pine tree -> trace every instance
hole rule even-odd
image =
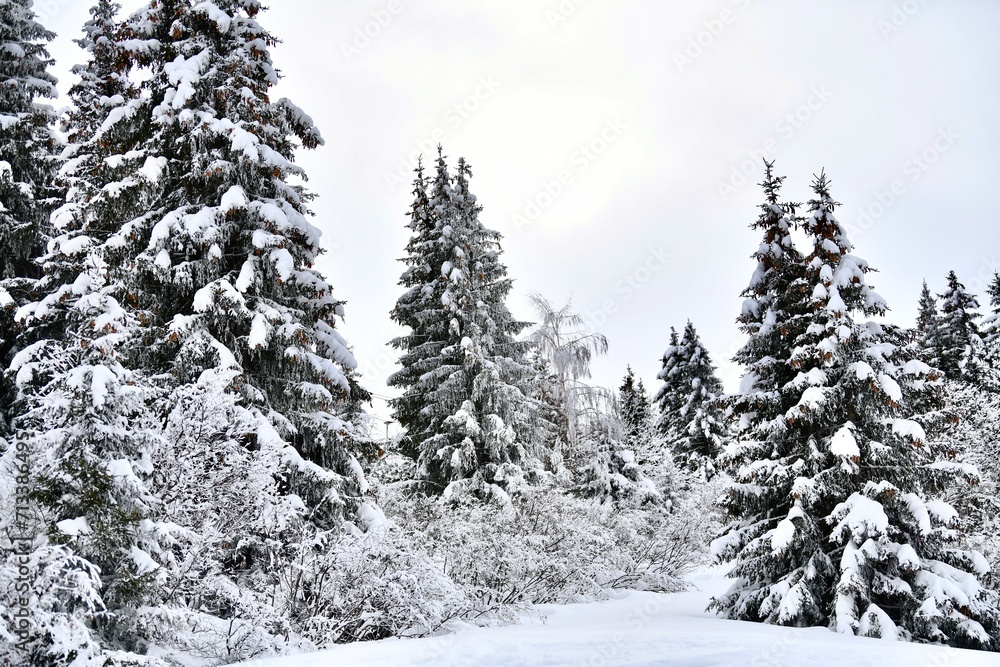
[[[52,64],[46,45],[55,35],[37,23],[31,0],[10,0],[0,5],[0,147],[0,247],[4,248],[0,256],[0,369],[5,369],[18,347],[19,332],[15,326],[14,313],[30,296],[34,283],[41,275],[41,268],[35,261],[45,250],[56,144],[51,129],[56,117],[51,107],[40,102],[40,98],[54,98],[56,80],[47,70]],[[9,408],[14,402],[13,388],[9,380],[0,376],[0,439],[9,432]]]
[[[712,477],[716,471],[715,460],[721,454],[728,437],[728,430],[719,402],[723,393],[722,384],[715,372],[715,368],[692,323],[688,321],[680,340],[676,340],[676,334],[672,329],[672,343],[664,355],[662,368],[658,377],[664,381],[654,399],[661,409],[657,428],[674,454],[675,463],[681,468],[700,473],[705,480]]]
[[[950,271],[947,277],[947,287],[941,298],[941,311],[938,340],[938,367],[951,379],[973,379],[979,374],[979,359],[981,339],[976,321],[979,304],[975,297],[967,292],[964,285],[960,283],[954,271]]]
[[[797,626],[826,625],[841,633],[932,641],[988,648],[996,619],[978,579],[988,569],[981,555],[955,547],[957,514],[949,505],[929,498],[957,477],[974,478],[974,469],[935,459],[922,426],[907,417],[912,399],[929,389],[931,370],[925,363],[904,358],[902,333],[886,325],[855,318],[884,315],[887,305],[867,284],[868,263],[854,255],[844,228],[837,221],[827,179],[822,173],[813,183],[815,195],[803,227],[812,245],[805,272],[807,327],[796,336],[793,357],[781,362],[794,379],[773,389],[790,408],[777,419],[761,425],[733,451],[736,474],[722,504],[734,520],[712,547],[719,560],[733,560],[734,588],[713,601],[713,607],[731,618]]]
[[[532,456],[533,435],[538,423],[534,402],[528,396],[535,373],[528,360],[529,345],[514,338],[526,325],[514,319],[504,303],[513,285],[500,258],[500,234],[484,227],[479,219],[481,207],[469,189],[471,169],[462,158],[453,178],[439,147],[436,173],[429,196],[422,173],[418,168],[410,226],[413,232],[401,284],[408,288],[392,312],[393,320],[411,329],[408,335],[392,340],[392,345],[404,351],[400,361],[403,369],[389,378],[389,384],[404,388],[404,395],[393,402],[396,417],[406,429],[404,448],[418,461],[418,474],[431,490],[456,498],[469,494],[506,500],[508,491],[516,489]]]

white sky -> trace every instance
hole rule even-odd
[[[505,260],[516,287],[510,305],[519,317],[531,319],[524,295],[537,290],[557,304],[571,296],[578,311],[591,314],[611,341],[610,354],[594,363],[595,383],[616,386],[629,363],[652,390],[670,328],[692,318],[730,390],[737,386],[740,371],[727,360],[743,341],[735,322],[759,237],[747,227],[757,216],[762,154],[774,159],[788,198],[806,201],[812,174],[825,167],[858,253],[881,271],[870,279],[892,308],[894,322],[911,325],[922,277],[939,293],[950,268],[977,293],[1000,266],[996,212],[1000,61],[1000,2],[981,1],[881,0],[797,1],[507,0],[503,2],[323,0],[274,0],[259,20],[283,42],[273,56],[285,77],[276,94],[288,97],[313,116],[327,141],[323,148],[299,156],[319,197],[313,207],[328,251],[321,266],[348,305],[344,332],[356,352],[369,390],[384,396],[395,353],[384,344],[399,332],[387,316],[398,295],[410,185],[409,159],[441,138],[452,164],[463,155],[471,164],[485,224],[505,234]],[[36,11],[59,36],[52,47],[63,91],[81,54],[71,43],[87,15],[89,0],[36,0]],[[376,401],[374,413],[387,416],[386,406]],[[750,173],[741,187],[741,165]]]

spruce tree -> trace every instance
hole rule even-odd
[[[987,289],[990,300],[991,313],[984,318],[980,328],[983,342],[982,376],[979,383],[991,392],[1000,392],[1000,273],[995,273],[993,279]]]
[[[116,26],[111,5],[100,2],[84,32],[92,62],[73,94],[80,107],[70,116],[71,158],[62,169],[69,197],[52,218],[56,231],[36,299],[19,312],[34,342],[14,359],[23,400],[15,438],[40,461],[33,471],[44,543],[34,551],[42,574],[55,571],[78,582],[73,588],[39,575],[36,592],[54,599],[40,620],[73,632],[54,635],[32,649],[36,654],[123,659],[146,651],[150,642],[192,652],[191,641],[222,641],[230,660],[272,650],[308,630],[325,589],[305,577],[332,538],[367,525],[373,510],[362,498],[367,486],[357,458],[368,448],[357,428],[364,391],[356,384],[354,359],[335,325],[344,308],[313,265],[320,251],[318,230],[308,221],[310,193],[296,183],[306,176],[292,161],[298,147],[314,148],[322,142],[309,117],[287,100],[269,99],[277,78],[268,50],[276,41],[255,19],[262,7],[254,0],[197,3],[170,0],[150,3]],[[129,84],[127,76],[141,67],[147,70],[141,84]]]
[[[975,296],[968,293],[965,287],[958,279],[954,271],[950,271],[947,277],[947,288],[941,296],[941,309],[938,340],[938,367],[948,377],[954,379],[974,379],[978,376],[980,369],[981,339],[976,321],[978,314],[979,303]]]
[[[705,479],[712,477],[716,470],[715,460],[721,454],[728,437],[728,428],[719,405],[723,392],[722,384],[715,372],[715,368],[692,323],[688,321],[680,339],[670,346],[664,356],[660,377],[664,382],[655,399],[661,408],[658,429],[673,453],[675,462],[680,468],[699,473]]]
[[[652,416],[649,398],[641,379],[636,379],[629,365],[622,384],[619,388],[619,400],[622,422],[624,430],[624,442],[627,448],[633,451],[641,450],[652,434]]]
[[[15,311],[30,297],[35,282],[41,275],[41,268],[36,260],[44,251],[48,236],[48,223],[56,142],[53,137],[54,112],[42,99],[56,97],[56,79],[47,71],[52,64],[46,45],[55,36],[37,22],[30,0],[10,0],[0,5],[0,247],[3,251],[0,255],[0,369],[6,368],[18,346],[19,331],[14,322]],[[0,376],[0,439],[9,433],[10,407],[14,401],[13,388],[9,378]]]
[[[674,391],[680,388],[681,358],[680,338],[675,328],[671,326],[670,331],[669,345],[662,356],[660,370],[656,378],[664,383],[653,396],[653,403],[657,406],[659,414],[656,418],[655,427],[658,433],[663,437],[668,439],[673,435],[675,423],[679,416],[683,398],[680,391]]]
[[[713,607],[730,618],[797,626],[825,625],[840,633],[941,642],[988,649],[997,618],[978,579],[988,570],[982,555],[957,548],[957,513],[945,503],[930,498],[958,477],[974,478],[974,471],[960,464],[936,460],[921,424],[907,418],[914,398],[933,389],[928,365],[904,357],[902,333],[887,325],[861,319],[885,314],[887,305],[867,284],[868,263],[854,255],[845,230],[837,221],[827,179],[822,173],[813,183],[814,199],[809,202],[810,216],[802,223],[813,249],[805,261],[807,327],[794,338],[794,355],[779,362],[793,378],[790,382],[771,387],[790,408],[776,419],[762,424],[734,448],[735,477],[721,503],[734,520],[712,547],[719,560],[733,560],[733,589],[713,601]]]
[[[255,0],[232,0],[192,5],[178,0],[151,3],[130,16],[121,27],[119,50],[131,67],[146,67],[151,74],[142,84],[144,94],[116,109],[97,132],[117,150],[115,180],[90,202],[115,231],[106,244],[120,249],[119,275],[137,309],[149,320],[135,364],[151,372],[167,373],[180,385],[194,381],[206,370],[237,369],[241,372],[230,388],[259,414],[259,429],[246,435],[247,442],[283,446],[288,486],[314,508],[313,519],[331,527],[352,516],[356,498],[364,484],[355,458],[368,448],[356,428],[360,401],[368,398],[355,379],[356,362],[335,325],[344,312],[329,283],[313,266],[320,252],[320,231],[308,221],[311,194],[296,182],[307,175],[292,161],[298,147],[315,148],[323,142],[311,119],[288,99],[272,100],[269,93],[279,80],[268,51],[277,41],[255,20],[263,5]],[[147,201],[148,212],[136,212],[133,201]]]
[[[744,299],[741,313],[737,320],[741,330],[748,336],[747,343],[734,355],[734,361],[746,367],[740,391],[730,398],[730,408],[741,416],[737,429],[745,430],[762,425],[781,416],[790,406],[784,403],[788,399],[776,390],[794,378],[794,374],[785,362],[790,358],[796,337],[805,328],[801,307],[805,286],[801,279],[804,269],[802,257],[793,242],[792,233],[797,221],[795,212],[799,205],[795,202],[781,202],[779,195],[785,177],[774,176],[772,162],[765,162],[765,178],[761,183],[766,200],[759,206],[761,212],[750,228],[762,231],[763,237],[753,257],[758,263],[748,286],[741,295]]]
[[[408,334],[392,341],[392,345],[402,350],[401,371],[390,377],[389,384],[403,388],[405,394],[393,402],[396,417],[406,429],[405,448],[417,459],[419,476],[431,491],[456,498],[466,495],[506,499],[508,491],[516,489],[532,456],[533,437],[538,424],[535,405],[529,394],[535,372],[528,360],[529,344],[514,338],[526,325],[514,319],[504,303],[513,285],[500,258],[500,234],[484,227],[479,219],[481,207],[468,187],[472,169],[460,158],[457,173],[452,177],[440,148],[430,194],[418,166],[410,228],[414,234],[408,247],[407,267],[399,283],[408,288],[391,313],[394,320],[410,329]]]
[[[933,365],[938,363],[940,327],[940,321],[936,299],[931,293],[925,280],[922,285],[918,306],[918,312],[914,336],[914,341],[919,358],[926,363]]]

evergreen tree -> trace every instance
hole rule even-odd
[[[982,349],[982,376],[979,381],[983,387],[993,392],[1000,392],[1000,273],[995,273],[992,281],[986,289],[990,299],[991,314],[984,318],[980,328],[983,342]]]
[[[801,307],[805,285],[801,279],[804,271],[803,259],[792,239],[798,203],[780,201],[779,196],[784,178],[773,175],[773,162],[765,162],[765,178],[761,184],[765,195],[760,215],[750,228],[762,231],[763,237],[753,257],[758,262],[749,285],[742,294],[744,301],[738,321],[741,331],[748,335],[747,343],[734,355],[734,361],[746,368],[740,390],[729,401],[732,412],[741,415],[738,430],[747,430],[778,418],[791,406],[785,404],[787,397],[777,390],[796,376],[787,363],[791,356],[795,339],[806,327]]]
[[[361,499],[368,487],[356,457],[368,448],[357,428],[364,393],[354,377],[355,361],[335,325],[343,306],[314,267],[321,233],[307,220],[310,194],[296,182],[306,176],[292,161],[297,147],[315,148],[322,140],[308,116],[288,101],[269,99],[277,78],[268,51],[276,40],[255,21],[262,5],[254,0],[196,3],[172,0],[151,2],[116,27],[111,4],[100,2],[84,32],[92,63],[73,96],[81,107],[70,116],[71,154],[62,174],[70,186],[66,203],[52,216],[56,232],[35,301],[19,310],[33,343],[14,358],[22,397],[15,441],[33,456],[40,531],[46,539],[32,552],[40,572],[35,592],[55,599],[35,619],[58,630],[31,649],[34,656],[123,661],[155,644],[198,653],[198,643],[224,646],[230,660],[272,650],[308,630],[324,589],[302,578],[333,537],[367,525],[373,509]],[[133,87],[126,76],[143,67],[147,77]]]
[[[916,326],[914,332],[914,341],[919,358],[926,363],[933,365],[938,363],[940,327],[940,321],[936,298],[931,294],[925,279],[923,283],[918,305],[918,312]]]
[[[688,321],[679,342],[672,329],[672,344],[664,355],[662,368],[658,377],[664,381],[655,398],[661,412],[657,425],[659,432],[673,452],[675,461],[679,467],[698,472],[706,479],[714,475],[716,458],[721,454],[728,435],[724,417],[718,404],[723,394],[722,384],[715,372],[715,368],[692,323]]]
[[[653,396],[653,402],[657,406],[659,414],[656,419],[655,428],[662,437],[669,440],[675,433],[676,422],[679,418],[680,410],[683,404],[683,397],[681,393],[681,356],[680,339],[675,327],[670,327],[670,342],[661,359],[661,368],[656,378],[664,382]]]
[[[132,67],[147,67],[151,74],[142,84],[145,93],[114,111],[97,132],[117,150],[115,181],[87,204],[116,230],[106,244],[120,248],[120,276],[136,306],[149,320],[136,364],[152,372],[168,373],[181,385],[196,380],[204,370],[236,368],[241,372],[230,388],[259,413],[260,428],[247,441],[269,438],[273,431],[290,444],[285,460],[288,486],[314,508],[313,519],[331,527],[352,516],[354,501],[364,484],[355,457],[367,448],[354,427],[367,394],[356,384],[354,358],[335,326],[344,306],[313,266],[320,252],[320,231],[308,221],[310,193],[293,181],[306,176],[292,161],[297,147],[315,148],[323,142],[310,118],[287,99],[271,101],[270,90],[279,81],[268,52],[276,40],[255,20],[263,5],[254,0],[194,4],[172,0],[152,3],[130,16],[121,29],[120,53]],[[149,212],[139,213],[131,206],[137,200],[146,200]]]
[[[529,345],[514,338],[526,325],[514,319],[504,303],[513,285],[500,261],[500,234],[484,227],[479,219],[481,207],[468,187],[472,169],[460,158],[457,173],[452,177],[439,147],[436,173],[429,196],[422,173],[418,168],[410,227],[413,232],[401,284],[408,288],[392,312],[393,319],[411,330],[408,335],[392,340],[392,345],[404,351],[400,361],[404,369],[390,377],[389,384],[404,388],[404,395],[393,402],[396,417],[406,429],[404,448],[418,461],[418,474],[430,488],[450,498],[468,494],[505,500],[522,478],[538,423],[534,401],[528,396],[535,373],[528,360]]]
[[[630,365],[619,389],[619,401],[622,421],[624,432],[623,436],[626,447],[633,451],[639,451],[652,434],[652,416],[649,398],[641,379],[636,379]]]
[[[935,460],[921,424],[907,418],[913,398],[931,389],[927,364],[903,357],[902,333],[884,325],[855,318],[884,315],[887,305],[867,284],[868,263],[853,254],[844,228],[837,222],[827,179],[822,173],[812,184],[815,195],[803,227],[813,247],[806,264],[808,326],[796,336],[793,357],[780,362],[794,379],[772,388],[790,408],[775,420],[761,424],[734,449],[735,478],[721,502],[734,521],[712,547],[718,560],[733,560],[733,589],[713,601],[713,607],[731,618],[797,626],[826,625],[841,633],[929,641],[989,648],[997,613],[986,600],[979,578],[988,569],[981,555],[956,547],[957,513],[945,503],[928,498],[959,476],[972,478],[975,472],[960,464]]]
[[[118,26],[116,17],[121,5],[110,0],[99,0],[90,10],[91,18],[84,24],[82,37],[73,41],[89,55],[88,63],[75,65],[71,70],[79,79],[70,89],[69,94],[74,106],[67,121],[68,138],[71,146],[83,143],[93,138],[111,110],[136,97],[138,93],[137,86],[130,80],[126,68],[127,60],[117,39]]]
[[[9,0],[0,5],[0,147],[0,247],[4,248],[0,256],[0,369],[5,369],[18,346],[19,331],[15,327],[14,316],[16,309],[28,299],[35,281],[41,276],[41,268],[35,261],[45,250],[56,144],[51,131],[55,116],[50,106],[39,102],[40,98],[54,98],[56,80],[47,70],[52,64],[46,45],[55,35],[37,23],[31,0]],[[9,433],[10,407],[14,401],[13,388],[9,379],[0,378],[0,438]]]
[[[947,377],[955,379],[975,379],[980,371],[979,349],[981,342],[976,321],[979,304],[975,297],[967,292],[964,285],[960,283],[954,271],[950,271],[947,277],[947,287],[944,293],[940,295],[942,301],[938,340],[938,366]]]

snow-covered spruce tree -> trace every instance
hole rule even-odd
[[[759,424],[746,440],[731,448],[736,474],[722,502],[733,521],[712,547],[717,560],[733,561],[734,586],[711,605],[730,618],[797,626],[826,625],[841,633],[947,643],[989,649],[997,615],[978,579],[988,570],[982,555],[956,548],[956,512],[944,502],[927,499],[959,475],[974,476],[974,470],[934,459],[921,425],[907,418],[911,398],[927,389],[929,366],[901,355],[903,336],[888,326],[855,318],[882,315],[887,304],[867,285],[868,263],[853,255],[845,230],[837,221],[827,179],[822,173],[813,183],[815,197],[809,204],[811,215],[802,224],[812,244],[806,270],[808,327],[796,337],[793,356],[781,361],[795,377],[790,382],[772,389],[793,407],[768,422]]]
[[[980,331],[983,343],[982,348],[982,375],[979,379],[980,385],[990,391],[1000,393],[1000,273],[995,273],[993,279],[986,289],[990,302],[991,313],[984,318],[980,326]]]
[[[577,480],[573,488],[577,494],[603,502],[637,505],[655,502],[664,498],[653,481],[648,479],[643,468],[655,463],[655,450],[659,444],[653,431],[649,400],[640,380],[636,381],[630,366],[617,395],[605,406],[594,405],[588,415],[578,445],[584,463],[575,471]]]
[[[664,354],[662,367],[658,378],[664,381],[654,399],[660,407],[661,414],[657,423],[658,430],[673,453],[678,467],[701,474],[704,479],[712,477],[716,471],[715,460],[722,452],[728,438],[728,428],[719,403],[723,393],[723,387],[715,372],[715,368],[692,323],[688,321],[680,340],[674,342],[675,335],[672,331],[672,344]]]
[[[940,321],[936,298],[931,294],[925,279],[923,283],[918,303],[918,313],[915,327],[913,331],[913,341],[918,358],[934,367],[938,363],[940,326]]]
[[[151,373],[167,373],[178,386],[197,380],[204,370],[239,369],[228,391],[237,392],[258,417],[257,430],[245,435],[249,447],[279,447],[287,490],[301,496],[317,524],[331,528],[352,517],[360,490],[365,486],[356,458],[366,447],[355,428],[361,400],[367,397],[354,378],[355,361],[335,326],[344,309],[323,276],[312,267],[320,250],[320,231],[307,220],[310,194],[296,182],[306,176],[292,161],[297,147],[315,148],[323,141],[309,117],[287,99],[272,101],[269,90],[279,81],[268,51],[276,40],[255,20],[263,5],[256,0],[223,0],[197,3],[163,0],[142,7],[122,23],[118,48],[129,66],[149,69],[141,96],[114,109],[97,133],[115,149],[111,183],[89,202],[115,232],[106,244],[120,249],[118,265],[131,302],[148,320],[140,355],[132,362]],[[147,211],[137,215],[126,202],[145,198]]]
[[[410,227],[415,235],[408,247],[407,268],[399,282],[408,289],[392,312],[393,319],[411,330],[391,343],[402,351],[402,370],[390,377],[389,384],[405,389],[402,397],[394,401],[395,416],[406,429],[406,449],[416,456],[419,475],[431,492],[454,498],[470,494],[481,498],[494,497],[505,502],[509,491],[516,490],[524,476],[524,465],[532,465],[534,433],[538,426],[534,401],[527,395],[535,373],[527,358],[530,345],[514,338],[526,325],[514,319],[504,303],[513,285],[500,258],[500,234],[484,227],[478,218],[482,208],[469,190],[470,166],[461,158],[453,178],[439,147],[436,174],[428,196],[422,174],[418,169]]]
[[[158,501],[151,488],[151,452],[156,451],[159,423],[147,406],[148,395],[136,374],[122,365],[121,346],[140,324],[134,314],[118,304],[119,286],[108,282],[108,271],[97,246],[89,249],[85,228],[70,239],[57,238],[46,261],[47,272],[35,289],[46,296],[19,309],[20,322],[34,342],[16,354],[11,364],[19,395],[13,442],[17,461],[26,460],[32,524],[24,528],[35,537],[32,550],[32,637],[18,657],[35,665],[76,659],[81,664],[123,664],[144,649],[134,631],[134,609],[156,600],[155,587],[162,582],[154,571],[172,532],[155,520]],[[63,270],[73,263],[79,265],[72,283],[59,283],[62,272],[48,270],[52,264]],[[48,338],[37,330],[59,333]]]
[[[933,443],[943,451],[948,459],[974,465],[980,474],[980,483],[972,488],[953,488],[946,491],[944,499],[959,510],[962,531],[969,544],[983,553],[987,558],[994,573],[1000,568],[1000,395],[979,384],[960,381],[947,381],[945,395],[950,419],[934,430],[928,432]],[[1000,583],[994,574],[991,584],[994,589],[1000,587]]]
[[[796,337],[805,327],[801,306],[805,285],[801,280],[804,270],[802,255],[795,247],[792,236],[798,203],[780,201],[779,194],[785,177],[774,176],[772,162],[765,162],[765,178],[761,184],[766,200],[759,206],[761,213],[751,227],[763,233],[760,245],[752,257],[757,260],[757,266],[748,286],[741,295],[744,299],[741,313],[737,320],[741,330],[749,336],[747,342],[736,354],[733,360],[746,368],[740,390],[729,399],[729,409],[739,416],[737,430],[746,431],[768,423],[791,407],[779,389],[794,378],[795,374],[788,364]]]
[[[73,342],[103,335],[116,340],[95,350],[92,343],[47,360],[42,342],[19,360],[19,375],[52,369],[52,380],[40,385],[38,403],[44,408],[73,388],[73,401],[27,413],[22,430],[27,438],[42,433],[28,417],[54,424],[65,414],[66,430],[84,434],[73,441],[100,481],[109,478],[137,498],[150,491],[141,507],[108,491],[108,500],[128,516],[114,516],[120,545],[130,539],[151,558],[142,561],[142,578],[154,567],[155,586],[133,586],[119,597],[105,580],[104,598],[79,596],[99,620],[104,648],[143,651],[154,644],[207,659],[238,659],[273,650],[310,632],[313,614],[331,588],[320,585],[330,567],[323,544],[369,520],[373,509],[359,498],[367,487],[355,456],[364,446],[354,427],[363,393],[353,377],[354,360],[334,326],[342,306],[312,265],[319,251],[319,231],[307,221],[309,194],[292,182],[305,176],[290,160],[298,146],[314,147],[321,141],[309,118],[286,100],[270,101],[269,90],[278,80],[267,51],[275,41],[256,21],[260,3],[156,1],[137,11],[118,28],[107,52],[118,61],[91,71],[119,74],[146,67],[142,93],[93,94],[80,87],[80,99],[99,99],[89,139],[81,108],[73,156],[62,169],[71,186],[66,204],[53,216],[60,235],[53,243],[47,296],[21,314],[39,330],[59,321],[58,311],[77,308],[88,315]],[[44,516],[71,530],[82,522],[62,523],[80,505],[99,515],[101,504],[85,499],[95,486],[49,474],[67,493],[40,496]],[[166,429],[148,458],[139,450],[139,432],[121,431],[90,438],[88,411],[138,431],[143,422],[130,412],[137,399]],[[90,551],[89,527],[74,537],[59,529],[80,572],[93,565],[75,551],[110,562],[117,546],[108,539]],[[219,418],[200,417],[191,395],[203,395]],[[114,409],[86,396],[103,386],[116,398]],[[143,543],[149,530],[171,544],[167,550]],[[199,437],[188,437],[178,425],[195,420]],[[94,631],[85,617],[74,641]],[[232,488],[234,479],[251,492],[252,502]],[[176,526],[169,535],[156,529],[165,519]],[[173,500],[177,490],[187,491],[182,509]],[[237,517],[227,505],[240,495]],[[111,357],[100,370],[98,352]]]
[[[973,380],[978,376],[980,369],[981,340],[977,324],[979,303],[975,296],[967,292],[965,287],[958,279],[954,271],[950,271],[947,277],[947,288],[941,297],[941,312],[937,339],[938,347],[938,367],[951,379]]]
[[[0,247],[4,248],[0,256],[0,369],[5,369],[18,345],[14,318],[15,310],[28,299],[35,280],[41,276],[41,268],[35,261],[44,251],[48,235],[47,229],[56,143],[51,130],[55,119],[53,109],[39,100],[56,97],[55,80],[48,70],[52,63],[46,45],[55,35],[37,23],[31,0],[8,0],[0,5]],[[0,374],[0,439],[8,432],[11,416],[8,411],[14,400],[12,384]]]
[[[650,400],[641,379],[636,379],[629,365],[622,383],[619,389],[619,406],[622,421],[624,442],[629,449],[637,451],[646,446],[646,442],[652,437],[652,431],[653,421]]]
[[[75,65],[71,70],[79,79],[70,89],[69,94],[74,106],[66,123],[67,135],[70,146],[78,145],[92,139],[113,108],[135,98],[138,93],[137,87],[129,78],[125,59],[117,38],[118,25],[115,16],[120,10],[120,5],[110,0],[99,0],[90,10],[91,18],[84,24],[82,37],[73,41],[89,54],[88,63]],[[74,156],[75,152],[71,148],[69,155]],[[73,165],[76,170],[80,170],[80,165]]]

